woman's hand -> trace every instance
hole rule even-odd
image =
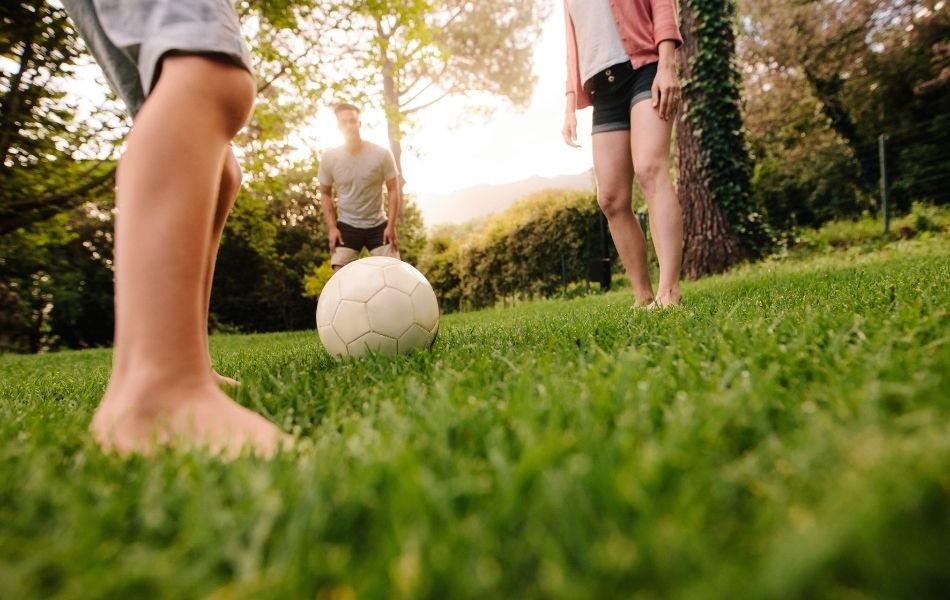
[[[580,146],[577,142],[577,124],[575,111],[569,109],[565,114],[564,124],[562,130],[562,135],[566,144],[572,147],[579,148]]]
[[[658,66],[657,74],[654,80],[652,88],[652,107],[658,111],[660,119],[665,121],[675,117],[680,104],[682,91],[676,75],[675,63],[671,61],[665,62],[661,60]]]

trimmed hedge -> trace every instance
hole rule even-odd
[[[568,285],[587,280],[591,262],[602,257],[600,211],[593,191],[547,190],[528,197],[487,222],[481,230],[461,239],[446,233],[433,236],[421,262],[421,268],[434,287],[444,312],[483,308],[505,300],[552,296],[563,292]],[[612,260],[617,254],[608,238],[607,245]]]

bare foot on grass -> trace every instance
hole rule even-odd
[[[677,308],[681,306],[680,298],[678,294],[674,296],[670,295],[664,296],[659,295],[654,299],[647,303],[643,304],[637,303],[634,307],[649,311],[652,311],[671,308]]]
[[[645,298],[635,298],[633,306],[636,309],[649,309],[655,302],[653,295]]]
[[[236,388],[240,386],[240,382],[235,379],[220,374],[213,370],[212,371],[212,376],[219,387],[226,388]]]
[[[653,304],[653,308],[675,308],[681,306],[681,298],[679,292],[667,294],[658,294]]]
[[[91,430],[96,440],[104,451],[125,455],[136,453],[151,455],[159,448],[167,446],[183,450],[200,449],[226,459],[234,458],[244,452],[269,458],[282,447],[289,447],[291,439],[265,418],[239,405],[222,392],[211,380],[198,385],[191,386],[175,383],[158,386],[145,386],[138,382],[127,386],[110,388],[93,418]]]

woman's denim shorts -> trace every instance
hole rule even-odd
[[[657,71],[657,62],[649,63],[637,70],[628,62],[612,66],[597,74],[587,81],[584,86],[593,104],[592,134],[630,129],[630,116],[633,105],[641,101],[651,99],[652,87]],[[609,81],[610,76],[614,77],[613,81]]]

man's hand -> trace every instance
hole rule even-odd
[[[398,251],[398,241],[395,224],[393,223],[389,223],[386,228],[384,232],[383,240],[384,244],[390,244],[393,251]]]
[[[331,227],[328,234],[329,244],[329,250],[331,255],[334,253],[337,246],[345,244],[340,231],[337,227]]]

